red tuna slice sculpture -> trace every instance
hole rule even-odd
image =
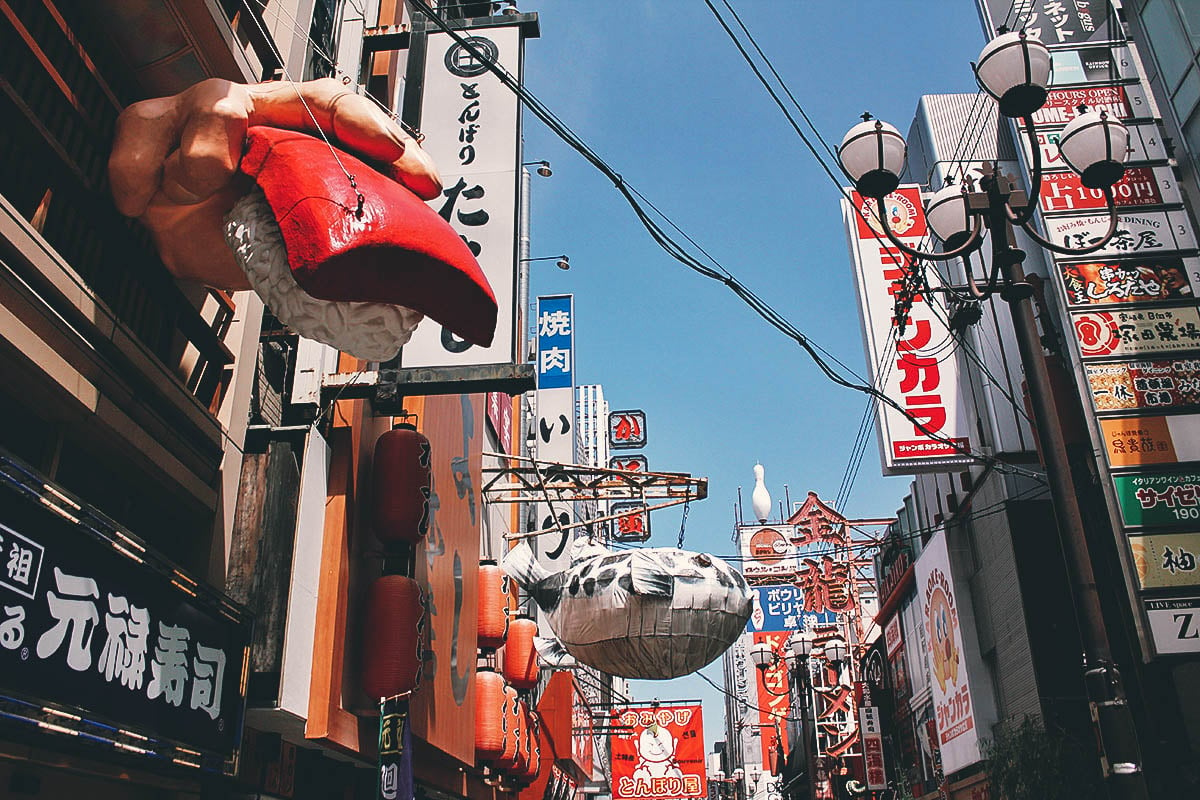
[[[431,158],[399,126],[369,100],[333,79],[247,85],[209,78],[174,96],[143,100],[127,107],[118,119],[109,166],[110,187],[117,210],[137,219],[150,231],[165,266],[178,279],[227,290],[255,289],[279,319],[301,334],[370,361],[391,359],[426,315],[471,344],[486,346],[493,340],[497,314],[496,298],[471,251],[445,220],[423,202],[441,196],[441,182]]]
[[[389,360],[410,336],[423,313],[467,341],[485,346],[492,341],[498,309],[495,297],[470,249],[445,221],[413,193],[347,153],[333,151],[328,144],[307,134],[259,126],[250,128],[240,170],[254,181],[262,195],[252,192],[237,201],[227,217],[226,238],[248,278],[278,318],[302,333],[369,360]],[[273,239],[272,222],[277,225],[283,249]],[[355,186],[347,179],[347,171],[355,177]]]

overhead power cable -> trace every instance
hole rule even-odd
[[[651,218],[628,182],[598,155],[541,101],[524,87],[510,74],[477,48],[434,11],[425,0],[411,0],[413,7],[425,14],[438,27],[517,95],[521,102],[559,137],[609,179],[631,207],[643,226],[663,249],[678,261],[699,274],[724,284],[767,322],[801,346],[826,377],[838,385],[874,396],[911,421],[915,427],[929,437],[970,458],[993,465],[998,470],[1031,476],[1041,480],[1041,476],[998,460],[988,454],[975,452],[950,438],[931,430],[906,408],[874,387],[848,380],[833,369],[806,335],[718,263],[715,268],[699,261],[670,236],[657,221]]]

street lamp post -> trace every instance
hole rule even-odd
[[[997,101],[1002,115],[1020,119],[1032,146],[1031,196],[1014,187],[1012,180],[987,164],[978,186],[947,186],[933,195],[927,206],[927,223],[944,245],[942,253],[920,251],[906,245],[891,231],[884,198],[898,187],[906,156],[906,142],[894,127],[864,115],[864,121],[850,129],[839,148],[839,161],[861,195],[874,199],[880,227],[892,244],[913,259],[939,261],[965,257],[969,297],[981,300],[996,292],[1009,303],[1029,390],[1082,639],[1084,679],[1100,748],[1101,764],[1111,796],[1138,799],[1148,797],[1136,735],[1118,669],[1113,662],[1074,483],[1030,299],[1033,290],[1021,269],[1026,253],[1016,246],[1014,226],[1019,226],[1044,249],[1078,256],[1103,249],[1116,230],[1117,218],[1112,187],[1123,176],[1129,131],[1105,112],[1081,112],[1061,133],[1059,147],[1065,162],[1080,175],[1083,185],[1104,192],[1110,223],[1106,236],[1085,248],[1069,248],[1044,239],[1031,225],[1042,178],[1040,156],[1032,115],[1045,101],[1050,69],[1049,50],[1021,32],[1002,32],[984,48],[974,71],[983,89]],[[990,234],[993,275],[982,287],[972,277],[969,255],[982,247],[985,227]]]
[[[810,725],[809,714],[812,687],[809,658],[819,658],[832,664],[839,664],[846,659],[848,652],[845,642],[840,639],[833,639],[825,643],[822,653],[814,653],[812,640],[804,637],[798,631],[791,634],[790,641],[790,654],[782,656],[765,641],[756,643],[750,647],[749,655],[758,672],[764,688],[770,694],[782,696],[796,689],[800,698],[801,724],[801,734],[804,744],[806,783],[808,788],[807,797],[811,799],[816,797],[815,768],[815,759],[813,747],[816,725],[815,712]],[[765,679],[765,671],[779,662],[783,659],[790,668],[788,680],[789,688],[785,694],[773,690]]]

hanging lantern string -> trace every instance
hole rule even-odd
[[[365,198],[358,188],[355,176],[348,171],[301,92],[296,82],[292,77],[283,57],[273,39],[264,27],[258,16],[249,5],[247,0],[243,0],[243,4],[259,32],[268,44],[273,54],[279,62],[285,78],[295,92],[306,113],[311,120],[319,136],[323,140],[337,164],[347,179],[356,196],[357,205],[354,211],[357,218],[362,219]]]

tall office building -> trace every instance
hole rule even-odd
[[[576,413],[580,463],[591,466],[607,467],[609,458],[608,435],[608,426],[609,404],[604,395],[603,386],[595,384],[577,386],[576,391]]]

